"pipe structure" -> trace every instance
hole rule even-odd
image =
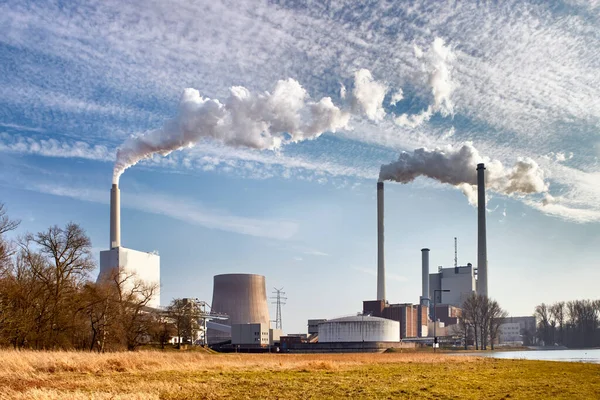
[[[111,189],[110,212],[110,249],[121,247],[120,230],[120,191],[117,184],[113,184]]]
[[[377,285],[377,300],[385,301],[386,294],[385,291],[385,269],[384,246],[384,182],[377,182],[377,229],[378,251]]]
[[[426,248],[421,249],[422,255],[422,288],[421,305],[429,307],[429,301],[430,303],[429,294],[429,255],[430,249]]]
[[[477,293],[484,296],[488,297],[488,279],[487,256],[486,222],[486,208],[485,185],[485,165],[482,163],[477,165],[477,176],[478,198],[478,249],[477,266],[478,270]]]

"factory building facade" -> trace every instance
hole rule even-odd
[[[363,301],[363,313],[376,317],[386,318],[395,321],[399,322],[399,330],[400,338],[422,337],[427,336],[428,307],[421,305],[416,305],[411,303],[397,304],[388,304],[387,302],[379,300],[371,300],[369,301]]]
[[[464,301],[476,291],[476,286],[475,269],[470,263],[466,266],[462,266],[447,268],[440,267],[437,273],[429,274],[429,296],[431,303],[451,305],[455,307],[461,307]],[[449,290],[449,292],[443,292],[440,290]]]

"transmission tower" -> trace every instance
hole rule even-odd
[[[457,237],[454,237],[454,266],[455,268],[458,267],[457,250]]]
[[[282,291],[283,287],[280,289],[274,288],[275,292],[271,292],[276,296],[271,297],[272,300],[276,300],[271,304],[276,304],[276,319],[275,321],[276,325],[275,329],[282,329],[282,327],[281,306],[286,304],[285,301],[288,297],[284,297],[285,293],[285,292]]]

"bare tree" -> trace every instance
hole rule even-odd
[[[538,326],[538,331],[540,338],[546,346],[552,341],[551,339],[552,335],[551,330],[550,314],[549,307],[544,303],[539,304],[535,309],[535,314]]]
[[[153,310],[147,306],[150,301],[159,289],[158,285],[145,282],[137,277],[134,273],[128,272],[121,272],[113,275],[113,281],[118,291],[119,301],[119,310],[121,322],[123,328],[124,342],[128,350],[134,350],[142,344],[149,341],[151,328],[153,320]]]
[[[46,231],[35,234],[28,234],[18,242],[20,249],[20,255],[26,268],[31,272],[36,283],[40,283],[44,289],[40,296],[43,302],[38,306],[44,310],[39,317],[36,325],[38,332],[35,346],[45,348],[68,347],[73,345],[74,334],[78,330],[76,313],[82,310],[78,298],[79,292],[90,271],[95,267],[90,250],[92,244],[82,228],[70,222],[64,229],[56,226],[50,228]]]
[[[21,220],[16,220],[10,219],[3,203],[0,203],[0,278],[10,266],[11,257],[14,255],[14,247],[11,241],[5,239],[4,234],[14,230],[19,226]]]
[[[494,348],[494,343],[497,338],[498,340],[498,335],[500,327],[503,321],[508,315],[506,311],[501,308],[496,300],[490,299],[488,302],[489,333],[490,342],[492,351]]]

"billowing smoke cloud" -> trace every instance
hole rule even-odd
[[[403,126],[415,127],[430,119],[433,114],[437,112],[444,116],[453,115],[453,104],[451,100],[451,95],[454,89],[454,85],[451,79],[451,69],[450,62],[455,58],[449,47],[445,45],[444,40],[440,38],[436,38],[430,48],[426,53],[416,45],[414,46],[415,56],[423,61],[423,67],[424,71],[428,76],[428,81],[433,97],[433,103],[419,113],[413,115],[403,114],[395,119],[396,123]]]
[[[476,164],[485,162],[486,172],[486,187],[491,190],[504,195],[519,194],[544,193],[548,192],[548,186],[544,180],[544,172],[535,161],[527,158],[518,160],[511,168],[504,167],[500,161],[489,159],[480,155],[477,149],[468,143],[459,148],[448,147],[444,149],[428,150],[424,148],[416,149],[411,153],[405,152],[401,153],[397,161],[387,165],[383,165],[380,170],[380,181],[390,180],[402,183],[408,183],[420,176],[424,176],[459,187],[469,199],[472,204],[477,204],[477,179]]]
[[[184,89],[180,102],[177,117],[166,122],[162,128],[129,138],[118,148],[113,180],[116,184],[124,170],[157,153],[165,156],[175,150],[192,146],[203,138],[210,138],[235,147],[240,146],[258,149],[278,149],[283,143],[296,142],[316,138],[324,132],[334,132],[347,126],[351,115],[335,106],[330,97],[324,97],[319,102],[310,101],[304,88],[295,79],[279,80],[272,93],[267,92],[256,95],[251,94],[245,87],[238,86],[230,88],[230,95],[223,104],[217,99],[203,98],[196,89]]]
[[[383,107],[383,103],[388,87],[383,83],[376,81],[369,70],[365,69],[361,69],[355,73],[355,78],[354,87],[352,93],[352,103],[354,112],[361,112],[371,120],[378,121],[384,118],[386,113]]]

